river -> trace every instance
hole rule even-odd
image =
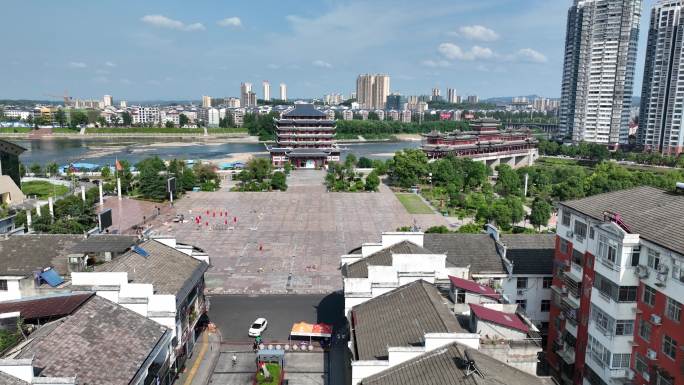
[[[149,138],[88,138],[80,139],[53,138],[49,139],[22,140],[8,139],[27,149],[19,158],[26,166],[35,163],[43,165],[55,161],[59,166],[78,162],[91,163],[102,165],[112,165],[116,159],[128,160],[132,165],[147,157],[156,156],[166,160],[175,158],[189,160],[243,160],[246,155],[264,156],[268,155],[262,143],[247,143],[225,142],[218,138],[215,142],[207,141]],[[391,142],[377,142],[341,144],[342,156],[352,153],[359,157],[367,157],[373,159],[386,159],[391,157],[395,152],[405,148],[416,148],[420,146],[419,141],[393,141]]]

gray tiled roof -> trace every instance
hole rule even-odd
[[[678,253],[684,254],[684,206],[684,195],[670,192],[652,187],[645,186],[624,190],[616,191],[575,200],[561,202],[561,206],[566,206],[598,220],[603,220],[603,211],[610,211],[620,214],[622,220],[629,228],[631,233],[638,233],[642,238]]]
[[[364,379],[360,384],[365,385],[446,385],[543,385],[554,383],[548,378],[540,378],[524,372],[486,355],[476,350],[457,344],[453,343],[424,354]],[[466,362],[470,360],[474,361],[479,373],[468,374]]]
[[[513,262],[513,274],[520,275],[547,275],[551,276],[553,273],[553,263],[555,248],[555,234],[515,234],[511,235],[505,234],[500,239],[507,247],[506,257]]]
[[[343,266],[342,271],[343,275],[347,278],[368,278],[368,266],[392,266],[392,255],[395,254],[435,254],[434,253],[409,241],[403,241],[396,244],[376,252],[356,262]]]
[[[71,250],[71,252],[78,253],[90,253],[111,252],[120,253],[124,252],[136,243],[138,237],[134,236],[119,235],[107,234],[100,235],[95,235],[91,236],[74,246]]]
[[[20,379],[9,375],[2,372],[0,372],[0,384],[7,385],[29,385],[29,383],[24,381]]]
[[[456,318],[449,310],[442,296],[435,286],[423,280],[419,280],[400,287],[352,308],[354,327],[354,337],[357,360],[368,360],[387,359],[387,346],[398,347],[418,346],[424,343],[424,334],[429,333],[467,333],[459,324]]]
[[[129,384],[150,354],[170,330],[160,324],[99,296],[93,296],[78,311],[67,317],[46,325],[29,336],[29,341],[14,358],[34,358],[34,365],[42,369],[40,375],[46,377],[77,377],[79,384],[116,385]]]
[[[447,266],[464,267],[470,265],[470,274],[478,274],[487,273],[502,274],[506,273],[502,260],[497,251],[495,243],[489,234],[431,234],[424,234],[424,239],[423,246],[428,249],[436,253],[443,253],[447,255]]]
[[[31,275],[35,271],[52,266],[62,275],[66,274],[68,261],[67,256],[70,250],[77,244],[84,240],[83,235],[62,235],[44,234],[34,235],[16,235],[0,239],[0,275],[23,276]]]
[[[283,118],[304,117],[326,117],[327,115],[323,112],[315,108],[313,104],[295,104],[293,109],[283,114]]]
[[[175,295],[177,303],[183,301],[208,268],[207,264],[171,247],[154,240],[148,240],[138,246],[150,254],[146,257],[132,251],[126,253],[111,261],[95,267],[96,272],[127,272],[130,283],[142,283],[153,284],[156,294],[166,294]]]

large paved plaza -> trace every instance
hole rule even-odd
[[[185,223],[171,223],[167,215],[162,215],[155,227],[156,233],[175,235],[180,242],[192,244],[204,249],[211,257],[212,267],[206,275],[208,293],[246,294],[291,293],[328,293],[341,288],[339,256],[365,242],[379,241],[381,231],[395,231],[398,227],[412,225],[414,220],[424,228],[435,225],[447,225],[446,219],[434,214],[410,215],[387,187],[383,185],[378,193],[327,193],[323,184],[324,173],[320,171],[297,170],[288,179],[289,190],[285,192],[253,193],[230,192],[227,188],[217,192],[192,192],[175,203],[175,211],[192,220]],[[202,216],[200,224],[195,223],[192,218]]]

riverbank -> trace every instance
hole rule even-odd
[[[92,140],[131,139],[145,139],[182,140],[191,139],[197,141],[214,141],[219,138],[223,143],[258,143],[260,142],[257,136],[252,136],[246,133],[215,133],[209,132],[207,136],[202,133],[134,133],[88,133],[84,134],[74,133],[54,133],[47,135],[33,136],[28,133],[0,133],[0,139],[40,140],[65,139],[77,140],[82,139]]]

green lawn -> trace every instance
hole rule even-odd
[[[66,186],[53,184],[45,181],[29,181],[27,182],[23,182],[21,188],[22,192],[27,196],[31,196],[36,195],[38,199],[43,200],[47,199],[50,196],[60,196],[67,193],[69,191]]]
[[[28,133],[31,129],[32,128],[26,127],[0,127],[0,133]]]
[[[267,369],[271,376],[270,380],[266,380],[263,376],[261,370],[258,371],[256,380],[257,379],[256,383],[260,385],[278,385],[280,382],[280,377],[281,369],[279,365],[274,363],[267,363],[266,365]]]
[[[433,210],[427,205],[423,201],[418,195],[411,193],[398,193],[395,194],[397,198],[402,204],[405,208],[409,214],[432,214]]]
[[[204,128],[178,128],[154,127],[150,128],[146,127],[127,127],[123,128],[107,127],[103,127],[99,128],[86,128],[86,134],[125,134],[138,133],[161,134],[204,134]],[[248,131],[244,128],[208,128],[207,131],[211,134],[245,133]]]

